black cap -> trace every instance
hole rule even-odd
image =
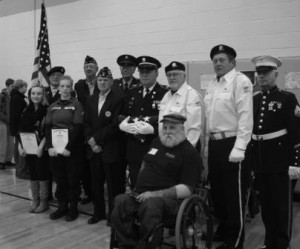
[[[117,59],[117,61],[118,65],[123,66],[135,66],[135,67],[137,66],[137,62],[135,57],[131,55],[127,54],[126,54],[119,56]]]
[[[97,64],[96,60],[92,57],[88,55],[87,55],[85,59],[84,64],[88,64],[92,63],[96,65],[97,65]]]
[[[166,122],[166,121],[174,123],[184,123],[186,121],[186,117],[185,117],[180,114],[176,113],[172,113],[170,114],[164,115],[162,120],[159,122]]]
[[[211,53],[210,51],[210,55],[211,61],[215,55],[218,54],[223,53],[233,56],[235,59],[237,55],[235,50],[233,48],[226,45],[221,44],[219,45],[218,45],[212,48]]]
[[[177,70],[179,70],[185,72],[185,65],[181,63],[176,61],[172,61],[169,65],[165,67],[165,71],[166,73],[170,71]]]
[[[99,74],[98,72],[97,77],[108,78],[113,78],[111,71],[108,67],[102,67],[104,68],[100,69]]]
[[[161,67],[161,63],[155,58],[150,56],[141,56],[137,58],[137,64],[139,69],[142,68],[152,68],[157,69]]]
[[[51,68],[47,74],[47,76],[49,76],[54,73],[58,72],[64,75],[65,71],[65,68],[61,66],[57,66],[52,68]]]

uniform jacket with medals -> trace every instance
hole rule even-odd
[[[128,116],[130,116],[129,122],[133,122],[136,120],[142,120],[149,123],[153,126],[154,130],[154,134],[140,135],[142,134],[134,135],[128,134],[127,141],[127,160],[132,161],[140,162],[147,151],[151,142],[158,134],[158,122],[159,108],[160,102],[165,94],[168,90],[157,82],[151,92],[144,97],[143,94],[144,88],[141,86],[130,89],[127,93],[124,107],[120,121]]]
[[[103,161],[107,163],[112,163],[120,161],[120,149],[119,142],[120,132],[118,126],[118,117],[120,114],[123,107],[124,101],[124,97],[120,95],[113,90],[111,90],[107,95],[104,103],[99,114],[98,115],[98,110],[99,94],[94,94],[87,100],[85,109],[84,124],[84,128],[85,138],[87,142],[91,137],[94,137],[96,144],[101,146],[102,150],[100,155]],[[90,150],[88,152],[90,159],[93,152]],[[88,149],[91,146],[87,145]]]
[[[276,86],[269,91],[257,93],[254,97],[254,110],[253,108],[254,118],[253,136],[259,135],[263,135],[280,131],[286,129],[287,134],[271,139],[266,140],[254,139],[251,140],[251,159],[254,172],[259,173],[268,173],[272,172],[274,173],[287,172],[295,153],[294,146],[300,143],[300,128],[297,122],[297,119],[294,112],[295,110],[295,103],[293,94],[282,90]]]
[[[123,78],[118,78],[120,79],[114,79],[112,87],[112,89],[123,94],[126,94],[125,90],[124,92]],[[141,85],[140,80],[134,77],[133,77],[129,87],[127,88],[130,89]]]

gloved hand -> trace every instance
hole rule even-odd
[[[231,152],[229,156],[229,161],[232,162],[240,162],[244,160],[245,156],[245,151],[234,147]]]
[[[95,153],[100,153],[102,150],[101,146],[97,145],[96,145],[92,147],[92,151]]]
[[[146,122],[142,121],[139,121],[136,123],[137,127],[137,132],[140,134],[154,134],[154,130],[153,126]]]
[[[298,179],[300,176],[300,169],[299,167],[289,166],[289,172],[288,172],[290,179]]]
[[[137,123],[128,123],[128,121],[130,117],[129,116],[121,122],[119,126],[120,130],[124,131],[124,132],[132,134],[136,134],[137,133],[136,124]]]

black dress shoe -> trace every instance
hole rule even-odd
[[[99,222],[101,222],[99,221],[106,219],[103,217],[98,217],[94,216],[92,217],[88,220],[88,224],[95,224]]]
[[[0,170],[5,170],[6,169],[4,163],[0,163]]]
[[[90,203],[92,200],[90,197],[84,197],[81,201],[80,203],[83,205]]]
[[[15,163],[9,162],[11,161],[6,161],[5,164],[6,166],[11,167],[15,166]]]
[[[79,215],[79,214],[77,209],[70,209],[68,213],[66,214],[65,219],[67,222],[71,222],[77,219]]]
[[[56,211],[50,214],[49,217],[52,220],[56,220],[64,216],[68,213],[68,208],[66,207],[59,207]]]

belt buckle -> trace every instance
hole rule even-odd
[[[257,139],[258,141],[262,141],[263,140],[263,136],[259,135],[257,135]]]

